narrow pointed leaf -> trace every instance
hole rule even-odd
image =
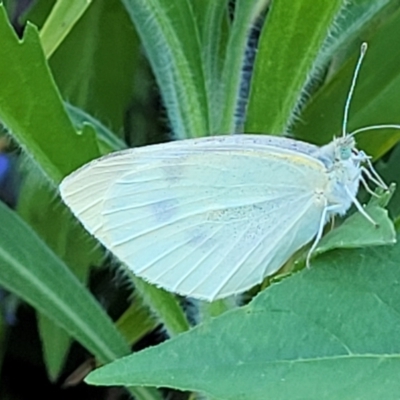
[[[246,132],[261,132],[278,135],[284,134],[289,123],[294,118],[294,111],[298,104],[302,91],[312,72],[316,56],[321,49],[322,44],[331,29],[331,25],[343,2],[339,0],[324,0],[316,2],[312,0],[301,0],[291,3],[289,8],[286,0],[275,0],[273,2],[261,35],[254,70],[248,107],[247,121],[245,127]]]
[[[76,23],[91,4],[92,0],[58,0],[55,4],[52,10],[40,32],[40,36],[44,52],[47,58],[50,58],[60,44],[72,29]]]
[[[77,134],[66,112],[58,91],[54,84],[42,50],[37,30],[33,25],[27,24],[22,42],[18,39],[6,16],[4,6],[0,5],[0,74],[1,78],[0,93],[0,120],[24,149],[28,149],[31,156],[52,179],[57,182],[64,176],[83,164],[99,155],[94,132],[86,128],[81,135]]]
[[[58,324],[103,362],[108,362],[129,352],[128,347],[106,314],[100,307],[96,301],[64,264],[34,232],[18,217],[16,213],[8,209],[4,204],[0,203],[0,285],[15,293]]]
[[[209,133],[208,106],[202,59],[202,55],[199,32],[194,18],[190,1],[184,0],[171,1],[167,0],[122,0],[135,25],[152,67],[162,94],[172,127],[174,135],[178,138],[205,136]]]

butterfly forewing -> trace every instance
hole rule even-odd
[[[91,165],[100,181],[104,171],[104,182],[73,191],[71,185],[64,187],[64,196],[68,205],[68,192],[75,193],[71,207],[86,226],[88,217],[93,218],[87,207],[81,213],[76,206],[80,204],[78,193],[86,199],[95,199],[101,211],[94,233],[102,243],[139,275],[153,283],[180,294],[211,300],[244,291],[276,271],[294,251],[309,241],[317,232],[324,204],[315,203],[315,187],[324,187],[326,178],[322,164],[310,157],[273,147],[252,149],[220,145],[220,149],[206,152],[179,144],[176,149],[172,146],[152,152],[126,151]],[[82,182],[87,182],[84,169],[75,175],[72,186],[77,187]],[[119,169],[119,177],[107,175],[108,169]]]
[[[287,138],[262,135],[231,135],[229,136],[216,136],[180,141],[176,141],[158,145],[148,146],[116,152],[93,161],[87,164],[64,179],[60,186],[61,195],[66,203],[80,220],[88,231],[93,234],[102,228],[100,217],[105,194],[112,183],[119,177],[128,172],[148,165],[155,161],[188,153],[222,151],[239,151],[244,148],[250,151],[258,151],[267,152],[270,146],[287,149],[307,154],[315,153],[319,148],[313,145]]]

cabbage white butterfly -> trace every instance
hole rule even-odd
[[[307,258],[308,262],[322,235],[325,223],[335,215],[344,215],[352,203],[371,223],[375,223],[356,198],[360,182],[371,193],[365,178],[384,189],[388,188],[373,168],[367,155],[355,147],[354,134],[369,129],[398,128],[398,125],[379,125],[363,128],[347,135],[346,130],[350,102],[366,47],[363,43],[345,107],[342,136],[321,147],[288,138],[246,134],[197,138],[125,150],[111,154],[89,163],[65,178],[60,185],[61,197],[89,232],[139,276],[172,292],[209,301],[244,292],[279,270],[294,252],[314,239]]]

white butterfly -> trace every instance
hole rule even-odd
[[[89,163],[63,180],[60,186],[61,197],[89,232],[131,269],[137,275],[172,292],[209,301],[244,292],[279,270],[294,252],[314,239],[308,258],[320,240],[325,223],[334,215],[344,215],[353,203],[365,217],[374,223],[356,198],[360,182],[370,191],[364,176],[382,188],[388,188],[373,169],[367,155],[355,148],[354,134],[364,130],[399,126],[385,125],[362,128],[349,135],[345,131],[350,100],[359,68],[366,49],[364,44],[346,104],[343,136],[322,147],[286,138],[248,134],[210,137],[185,140],[131,149],[111,154]]]

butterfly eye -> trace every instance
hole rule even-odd
[[[340,159],[343,160],[348,160],[352,155],[352,149],[348,147],[341,147],[339,151],[340,153]]]

